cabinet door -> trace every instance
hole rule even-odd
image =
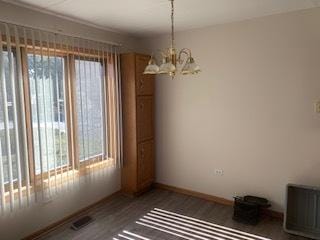
[[[145,75],[143,74],[145,67],[148,65],[149,57],[150,56],[138,55],[136,57],[136,89],[137,95],[153,95],[154,93],[154,76],[152,75]]]
[[[152,141],[148,141],[143,143],[138,144],[138,186],[139,190],[151,184],[154,180],[154,142]]]
[[[138,142],[141,142],[150,139],[152,139],[154,134],[154,100],[153,96],[139,96],[141,97],[137,97],[137,134]]]

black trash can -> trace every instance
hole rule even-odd
[[[236,221],[248,224],[254,225],[258,224],[259,221],[261,217],[261,210],[267,208],[271,206],[268,201],[267,199],[253,196],[245,196],[243,197],[235,197],[234,200],[234,212],[233,219]]]

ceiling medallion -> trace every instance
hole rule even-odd
[[[152,54],[148,64],[144,70],[144,74],[167,74],[174,77],[177,72],[177,65],[182,66],[180,72],[184,75],[191,74],[195,74],[200,72],[200,68],[195,62],[194,58],[192,57],[191,50],[187,48],[182,48],[179,52],[175,49],[174,42],[175,38],[174,37],[174,0],[169,0],[171,3],[171,46],[164,51],[160,51],[162,56],[162,62],[160,66],[158,66],[156,60]]]

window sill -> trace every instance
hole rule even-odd
[[[79,171],[77,170],[68,170],[62,173],[58,173],[60,174],[50,176],[50,178],[44,179],[43,182],[45,185],[45,187],[49,187],[49,184],[51,187],[51,184],[58,185],[60,185],[64,183],[73,179],[74,178],[79,176]]]
[[[87,175],[94,172],[105,168],[114,167],[115,165],[115,161],[112,157],[107,159],[82,166],[80,166],[80,170],[74,169],[76,170],[67,170],[62,173],[59,173],[55,175],[52,174],[49,179],[46,175],[43,180],[43,187],[41,184],[41,176],[37,174],[36,189],[37,191],[42,189],[42,187],[46,189],[50,187],[56,187],[61,185],[66,184],[76,178]],[[19,188],[14,188],[12,192],[14,200],[18,199],[19,195]],[[21,189],[21,193],[23,197],[27,196],[27,186],[23,186]],[[10,191],[6,191],[4,194],[6,202],[10,202],[10,195],[11,195]],[[30,194],[34,194],[35,188],[31,184],[29,187]]]
[[[114,159],[110,158],[108,159],[107,159],[97,162],[87,165],[83,168],[86,170],[93,170],[91,169],[97,170],[108,167],[111,167],[115,165],[115,163]]]
[[[27,188],[28,187],[24,186],[22,187],[21,188],[21,193],[23,196],[27,194]],[[15,198],[18,194],[19,196],[19,190],[20,189],[16,188],[14,189],[13,189],[12,193],[14,196]],[[6,191],[4,194],[5,198],[10,198],[10,193],[11,195],[10,191]],[[33,186],[29,186],[29,189],[31,193],[32,187]]]

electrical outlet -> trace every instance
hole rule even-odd
[[[215,169],[214,171],[215,175],[217,175],[222,176],[224,173],[225,172],[221,169]]]
[[[315,106],[315,111],[316,113],[320,113],[320,101],[319,101],[315,103],[314,108]]]

